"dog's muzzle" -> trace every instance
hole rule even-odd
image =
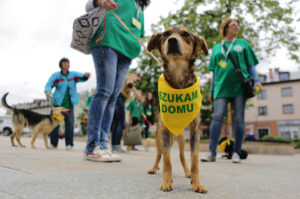
[[[179,48],[179,46],[177,38],[173,37],[172,37],[168,39],[168,43],[167,54],[170,55],[179,55],[181,54]]]

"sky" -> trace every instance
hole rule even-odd
[[[20,1],[8,0],[0,0],[0,66],[1,70],[0,75],[0,96],[9,91],[10,93],[7,98],[8,103],[11,104],[30,102],[34,99],[38,99],[45,98],[44,92],[44,87],[48,79],[53,72],[59,71],[58,62],[63,57],[69,58],[70,62],[70,70],[81,72],[91,72],[91,77],[87,82],[77,84],[78,91],[86,90],[90,90],[95,87],[96,83],[93,63],[91,55],[85,55],[70,48],[73,20],[77,17],[85,13],[85,5],[88,0],[53,0],[49,1],[33,0]],[[174,12],[183,5],[183,0],[151,0],[151,4],[145,11],[145,18],[146,36],[151,36],[151,24],[157,23],[161,16],[166,17],[170,11]],[[282,50],[278,55],[260,64],[257,68],[259,72],[267,72],[270,67],[279,67],[284,70],[299,70],[299,66],[285,58],[286,51]],[[137,67],[136,62],[133,62],[132,67]]]

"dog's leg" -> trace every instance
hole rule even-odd
[[[173,190],[172,179],[172,167],[170,159],[170,148],[172,144],[172,142],[171,133],[167,130],[164,128],[162,136],[163,142],[162,150],[163,154],[163,181],[161,185],[161,190],[164,191],[169,191]]]
[[[38,129],[35,129],[33,135],[31,142],[31,146],[34,150],[36,147],[34,145],[36,139],[39,133]]]
[[[17,147],[18,146],[14,143],[14,139],[16,135],[16,132],[13,132],[13,134],[11,134],[10,139],[11,139],[11,143],[13,147]]]
[[[21,138],[23,128],[21,127],[17,127],[15,132],[16,134],[16,138],[17,142],[19,145],[19,146],[24,148],[26,146],[22,144],[20,140],[20,136]]]
[[[178,141],[180,153],[180,157],[181,163],[184,169],[185,175],[188,178],[192,177],[191,176],[190,170],[189,170],[187,166],[184,152],[185,144],[185,136],[184,132],[182,133],[178,136]]]
[[[193,191],[203,193],[207,193],[207,191],[205,187],[201,185],[200,186],[199,177],[199,172],[198,161],[199,163],[198,157],[200,145],[200,131],[197,126],[199,121],[198,122],[199,114],[195,120],[189,125],[190,131],[190,138],[191,158],[192,161],[191,166],[191,179],[192,187]]]
[[[51,149],[48,143],[48,134],[46,133],[44,133],[43,136],[45,144],[45,146],[47,149]]]
[[[161,158],[162,152],[162,148],[161,135],[161,131],[158,130],[155,135],[156,145],[157,152],[156,155],[156,159],[154,164],[152,168],[148,172],[148,174],[154,174],[158,172],[156,171],[160,168],[158,166]]]

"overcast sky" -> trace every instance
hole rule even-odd
[[[19,1],[21,0],[0,0],[0,65],[1,69],[0,76],[0,97],[6,92],[10,92],[8,99],[9,104],[14,104],[24,102],[31,102],[33,99],[45,97],[43,92],[45,84],[52,73],[59,70],[58,63],[61,57],[69,57],[71,64],[70,70],[81,72],[91,72],[91,79],[86,82],[77,85],[78,91],[95,88],[95,74],[91,55],[85,55],[70,48],[73,20],[80,15],[84,14],[86,0],[53,0],[49,1],[33,0]],[[170,11],[174,11],[183,5],[183,0],[178,3],[170,3],[177,0],[152,0],[150,6],[146,9],[145,14],[146,35],[151,35],[150,25],[158,22],[160,16],[167,16]],[[271,59],[267,62],[261,64],[257,69],[261,72],[268,71],[268,67],[279,67],[284,70],[297,70],[297,65],[285,58],[285,51],[280,51],[281,55]]]

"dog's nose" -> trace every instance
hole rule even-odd
[[[177,40],[174,36],[173,38],[169,38],[168,43],[171,45],[176,45],[177,44]]]

